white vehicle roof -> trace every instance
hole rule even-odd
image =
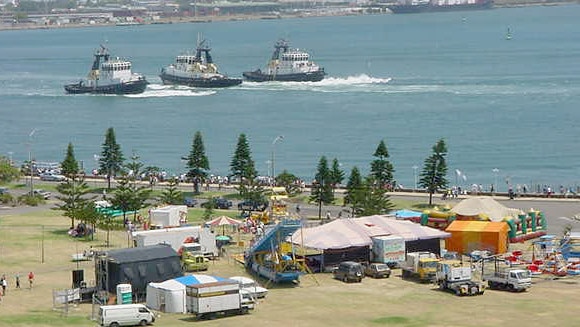
[[[235,281],[241,284],[256,284],[256,282],[252,279],[247,277],[241,276],[236,276],[227,278]]]
[[[250,289],[254,292],[267,292],[266,288],[262,287],[252,279],[247,277],[241,276],[234,276],[234,277],[227,278],[229,279],[237,282],[244,288]]]

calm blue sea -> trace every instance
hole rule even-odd
[[[146,165],[157,165],[173,175],[185,171],[181,156],[188,154],[195,131],[202,131],[213,175],[226,175],[239,133],[247,133],[258,172],[267,176],[273,151],[276,172],[286,169],[310,181],[320,157],[337,158],[347,173],[355,166],[366,172],[379,140],[386,140],[398,182],[412,188],[416,165],[419,172],[433,145],[442,137],[448,144],[449,181],[465,185],[498,183],[500,192],[510,184],[580,185],[580,23],[580,5],[518,8],[470,12],[405,15],[383,15],[134,26],[0,32],[0,154],[21,162],[30,154],[38,161],[62,161],[68,141],[74,144],[77,157],[89,171],[95,167],[94,154],[100,153],[106,129],[113,126],[126,158],[135,151]],[[243,71],[264,66],[277,39],[286,37],[293,46],[307,49],[318,63],[324,66],[330,77],[319,83],[246,83],[230,89],[210,90],[163,86],[156,74],[178,54],[194,47],[199,32],[211,42],[213,56],[222,71],[239,77]],[[85,76],[92,62],[92,53],[104,42],[113,54],[132,59],[134,70],[145,74],[151,83],[146,92],[135,96],[115,96],[65,95],[62,86]],[[467,179],[457,178],[455,170],[460,170]],[[284,135],[283,140],[272,145],[277,135]],[[508,26],[513,39],[504,39]]]

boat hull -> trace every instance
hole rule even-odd
[[[321,70],[314,72],[301,73],[287,74],[266,74],[257,69],[257,71],[245,72],[244,71],[243,76],[249,81],[256,82],[279,81],[304,82],[317,82],[323,80],[325,75],[325,71]]]
[[[160,77],[163,83],[167,85],[181,85],[193,87],[204,88],[221,88],[234,86],[238,85],[242,83],[242,79],[236,78],[222,77],[216,78],[184,77],[172,75],[171,74],[161,73]]]
[[[251,264],[251,270],[258,275],[275,283],[290,283],[294,282],[299,281],[300,272],[295,271],[287,272],[277,272],[266,266],[255,263]]]
[[[411,5],[403,5],[405,4],[388,6],[386,7],[395,14],[424,13],[435,12],[469,11],[474,10],[483,10],[492,9],[493,5],[493,1],[485,1],[485,2],[448,5],[425,4]]]
[[[96,87],[90,86],[85,86],[81,83],[69,84],[64,86],[66,92],[72,94],[84,94],[88,93],[95,94],[115,94],[119,95],[130,94],[139,94],[144,92],[146,88],[149,83],[144,78],[139,80],[116,84],[97,86]]]

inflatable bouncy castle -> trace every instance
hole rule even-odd
[[[511,243],[519,242],[539,237],[545,235],[547,231],[547,220],[543,212],[532,209],[526,212],[520,209],[508,208],[493,199],[489,197],[474,197],[462,201],[452,208],[445,208],[441,209],[437,208],[423,211],[420,218],[414,217],[409,219],[422,225],[444,230],[448,228],[452,222],[457,221],[498,222],[505,222],[508,226],[508,237]]]

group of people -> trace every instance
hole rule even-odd
[[[246,218],[244,223],[241,228],[242,228],[245,233],[250,233],[255,234],[257,238],[261,237],[263,235],[264,231],[264,224],[261,220],[256,221],[250,217]]]
[[[86,225],[86,224],[81,222],[74,228],[71,226],[67,232],[69,236],[74,237],[82,237],[90,235],[94,232],[93,231],[91,227]]]
[[[7,278],[5,274],[4,273],[0,279],[0,303],[2,299],[6,294],[8,286],[8,282]],[[35,276],[33,272],[31,270],[28,275],[29,287],[29,289],[32,289]],[[14,276],[15,280],[15,289],[21,289],[20,279],[20,275],[18,273]]]

